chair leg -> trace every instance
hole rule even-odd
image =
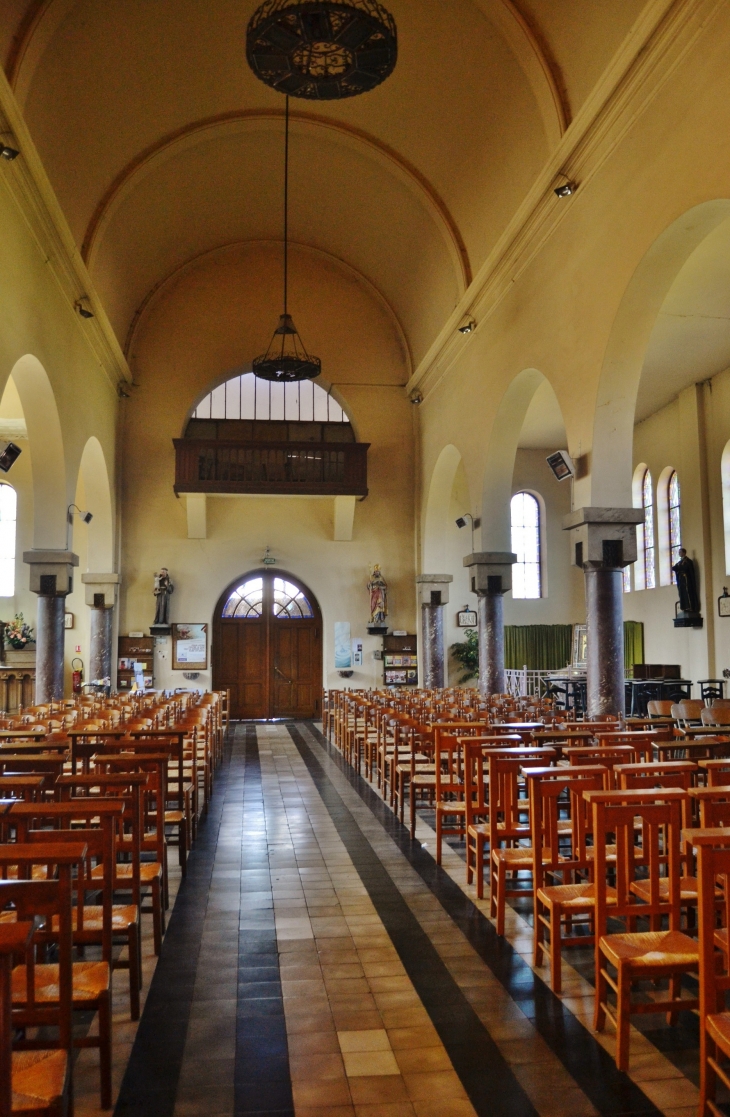
[[[112,1109],[112,1078],[111,991],[106,991],[101,995],[99,1003],[99,1032],[101,1099],[101,1109]]]
[[[139,922],[130,925],[128,933],[129,978],[130,988],[130,1018],[134,1021],[139,1020],[140,1012],[141,960],[139,946]]]
[[[699,1117],[712,1117],[712,1112],[708,1103],[716,1098],[717,1076],[709,1061],[711,1057],[716,1058],[715,1045],[704,1028],[701,1035],[700,1052],[700,1092],[698,1112]]]
[[[630,1005],[631,983],[630,976],[626,972],[624,967],[619,967],[618,973],[617,1014],[617,1029],[616,1062],[617,1068],[622,1071],[627,1071],[629,1064],[630,1030]]]
[[[550,928],[550,975],[553,992],[557,995],[562,994],[562,965],[561,942],[561,910],[559,906],[551,909]]]
[[[441,812],[437,810],[436,815],[436,864],[441,866],[442,860],[442,825],[443,825]]]
[[[603,972],[603,958],[598,943],[596,943],[595,956],[595,975],[596,981],[594,1005],[594,1030],[599,1031],[604,1031],[606,1018],[604,1006],[607,998],[608,985]]]
[[[152,882],[152,904],[153,926],[154,952],[158,957],[161,952],[163,927],[162,898],[159,877]]]
[[[484,879],[485,859],[484,855],[485,849],[485,839],[479,835],[477,838],[475,863],[477,898],[484,899]]]

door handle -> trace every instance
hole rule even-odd
[[[292,685],[292,680],[288,679],[279,668],[275,663],[274,669],[288,684]]]

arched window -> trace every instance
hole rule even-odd
[[[263,614],[263,580],[260,576],[249,580],[235,589],[224,606],[222,616],[228,618],[236,618],[251,619],[260,618]]]
[[[203,420],[245,420],[349,423],[348,416],[332,396],[319,385],[311,381],[287,383],[268,382],[255,377],[253,373],[245,373],[232,378],[217,387],[200,402],[192,413],[192,419]]]
[[[273,578],[273,590],[270,575],[268,581],[268,589],[265,590],[263,576],[248,579],[231,593],[222,610],[222,617],[229,619],[259,619],[263,617],[265,607],[276,619],[309,619],[314,617],[314,612],[308,599],[297,585],[278,577]],[[265,605],[265,598],[271,605]]]
[[[17,494],[11,485],[2,482],[0,486],[0,597],[13,597],[15,593],[16,528],[17,510]]]
[[[512,567],[513,598],[532,599],[542,597],[540,532],[541,533],[540,506],[536,497],[527,492],[521,492],[514,495],[511,502],[511,542],[512,550],[517,556],[517,561]]]
[[[672,471],[667,488],[668,502],[670,559],[670,565],[672,566],[679,562],[679,552],[681,545],[681,499],[679,482],[676,471]]]
[[[305,619],[312,618],[314,614],[309,602],[298,586],[280,578],[275,578],[273,592],[273,613],[275,618],[290,619]]]
[[[656,582],[653,487],[650,469],[646,469],[642,483],[642,506],[644,510],[643,547],[644,588],[655,588]]]

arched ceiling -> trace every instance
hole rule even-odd
[[[299,242],[340,259],[383,293],[402,325],[414,362],[425,352],[521,201],[577,108],[648,0],[622,0],[620,15],[602,0],[386,0],[399,26],[399,59],[394,74],[371,94],[337,103],[292,102],[292,237]],[[8,76],[63,209],[122,343],[144,299],[178,268],[226,244],[281,238],[282,97],[254,78],[245,61],[245,30],[257,0],[152,0],[2,0],[0,43]]]

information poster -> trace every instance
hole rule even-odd
[[[350,622],[334,622],[334,631],[335,669],[339,670],[352,668],[352,654],[351,631]]]
[[[208,625],[195,623],[182,624],[172,624],[173,652],[173,670],[206,670],[208,665]]]

